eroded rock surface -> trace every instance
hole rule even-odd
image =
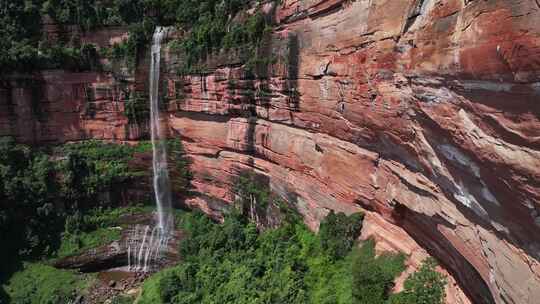
[[[209,61],[215,68],[208,74],[179,77],[173,69],[182,59],[165,50],[165,88],[169,106],[168,121],[172,136],[181,137],[192,160],[194,196],[186,202],[217,217],[235,199],[230,187],[240,171],[249,169],[268,176],[272,188],[295,204],[314,230],[330,209],[347,212],[369,210],[366,225],[372,226],[371,234],[390,247],[409,248],[412,255],[434,255],[458,283],[447,300],[452,303],[466,303],[468,297],[475,303],[537,303],[540,296],[540,25],[540,6],[537,1],[473,0],[368,0],[348,1],[334,0],[304,1],[284,0],[275,10],[275,28],[262,56],[272,56],[276,62],[257,71],[254,77],[227,59]],[[35,118],[37,111],[31,109],[31,91],[13,86],[0,92],[0,133],[16,135],[27,141],[61,141],[88,138],[127,140],[140,137],[123,114],[122,101],[106,95],[96,103],[94,118],[87,119],[83,111],[84,100],[73,82],[113,88],[115,82],[102,75],[87,74],[67,75],[62,72],[50,72],[38,77],[47,89],[39,107],[51,113],[43,122]],[[139,67],[132,82],[134,88],[143,89],[144,67]],[[53,95],[56,86],[63,95]],[[35,128],[21,128],[32,122]]]
[[[133,244],[133,237],[137,231],[142,231],[145,226],[152,227],[155,221],[155,217],[151,214],[135,214],[122,217],[119,222],[123,227],[115,227],[110,229],[121,229],[121,235],[120,239],[98,247],[89,249],[77,254],[60,258],[53,263],[53,267],[67,269],[75,269],[84,272],[99,272],[112,270],[118,268],[118,270],[129,271],[127,267],[130,262],[134,266],[135,261],[128,260],[128,246],[135,246],[136,249],[131,248],[131,250],[139,250],[142,242],[143,236],[136,240],[137,242]],[[166,245],[161,251],[158,260],[150,259],[149,271],[153,272],[178,263],[180,259],[178,249],[184,232],[175,229],[171,234],[170,238]],[[143,254],[148,254],[145,250]],[[132,257],[134,256],[132,251]]]

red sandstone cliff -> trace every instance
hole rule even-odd
[[[361,209],[369,211],[363,237],[375,236],[384,248],[399,249],[411,254],[413,266],[428,253],[438,258],[460,286],[449,286],[449,303],[466,303],[469,297],[475,303],[538,303],[540,296],[540,5],[537,0],[325,0],[307,1],[285,1],[275,9],[275,30],[262,55],[275,57],[278,62],[257,73],[266,77],[251,79],[242,67],[227,65],[229,59],[215,59],[216,69],[211,74],[180,77],[172,72],[164,74],[169,102],[168,120],[172,136],[181,136],[193,162],[195,196],[187,202],[217,216],[232,201],[231,184],[239,171],[250,168],[269,177],[272,188],[295,204],[313,229],[329,209],[351,212]],[[84,138],[135,139],[142,135],[140,128],[129,125],[123,113],[122,91],[114,74],[78,74],[56,71],[36,76],[32,81],[12,79],[0,92],[0,135],[14,135],[25,141],[64,141]],[[143,61],[135,77],[128,79],[129,89],[141,89],[146,78]],[[172,67],[179,59],[166,53],[165,67]],[[100,35],[100,41],[113,39],[121,34],[107,32]],[[45,88],[38,97],[32,89],[37,86]]]

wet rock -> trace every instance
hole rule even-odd
[[[122,229],[120,240],[95,248],[93,248],[79,254],[58,259],[53,264],[56,268],[71,269],[77,269],[82,272],[97,272],[109,270],[125,266],[127,266],[128,262],[127,251],[128,241],[132,236],[134,229],[138,226],[152,225],[154,218],[153,214],[144,214],[136,214],[124,216],[120,220],[126,227]],[[172,265],[178,262],[180,258],[178,251],[178,245],[183,235],[181,231],[173,231],[172,236],[167,246],[164,250],[161,257],[154,266],[159,269],[168,265]],[[134,274],[137,278],[144,279],[147,274],[138,272]],[[114,276],[110,276],[113,281],[117,281]],[[110,279],[105,282],[109,283]]]
[[[365,224],[382,245],[433,254],[460,286],[451,285],[450,301],[465,303],[468,296],[476,303],[536,303],[540,295],[540,202],[540,84],[540,14],[536,1],[442,1],[390,0],[356,1],[328,0],[309,2],[285,0],[276,9],[275,21],[279,30],[271,37],[271,50],[278,62],[268,66],[265,77],[250,77],[240,65],[241,54],[208,59],[213,68],[206,74],[181,76],[169,69],[162,76],[168,90],[170,135],[182,138],[192,163],[194,194],[186,203],[219,219],[234,199],[231,183],[242,170],[251,170],[266,176],[273,190],[294,203],[314,231],[329,209],[350,213],[360,210],[369,211]],[[22,141],[59,142],[89,138],[123,140],[140,138],[146,126],[134,126],[127,121],[111,75],[49,71],[33,77],[35,82],[11,80],[9,88],[0,88],[0,135],[13,135]],[[35,86],[43,88],[44,93],[41,112],[46,119],[34,117],[32,93]],[[141,64],[133,80],[143,86],[147,79],[146,66]],[[165,67],[178,65],[175,56],[164,57]],[[83,265],[88,263],[72,258],[64,261],[64,265]],[[97,94],[88,103],[85,97],[85,87]],[[415,254],[411,257],[412,265],[423,255]],[[96,253],[100,260],[107,261],[106,253]]]
[[[127,264],[127,249],[120,246],[119,242],[115,241],[110,244],[91,249],[83,253],[78,255],[65,257],[55,261],[53,265],[57,268],[72,269],[77,269],[83,272],[97,272],[101,270],[119,267]]]

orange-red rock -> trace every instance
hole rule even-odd
[[[537,303],[540,296],[540,25],[540,6],[537,1],[379,0],[337,1],[331,0],[303,1],[285,0],[277,7],[275,32],[268,47],[276,60],[260,78],[249,78],[241,67],[227,65],[226,56],[209,60],[216,68],[210,74],[181,77],[167,68],[163,75],[169,101],[168,122],[172,136],[181,137],[192,160],[195,196],[186,201],[217,217],[235,197],[230,188],[239,171],[249,169],[268,176],[272,189],[294,203],[314,230],[330,209],[347,212],[369,210],[363,238],[369,235],[379,240],[381,249],[402,250],[412,255],[408,263],[414,267],[428,254],[436,257],[451,277],[448,293],[447,303]],[[129,125],[123,113],[122,97],[115,90],[117,83],[111,75],[48,72],[34,77],[46,90],[40,104],[41,113],[49,113],[41,121],[32,107],[31,91],[13,80],[9,90],[0,90],[0,135],[12,134],[25,141],[55,142],[85,138],[136,139],[145,131]],[[90,118],[84,110],[81,83],[96,90],[95,115]],[[145,70],[143,61],[131,83],[138,90],[144,89]],[[171,68],[178,58],[165,50],[164,65]]]

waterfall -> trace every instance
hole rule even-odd
[[[157,210],[157,223],[153,228],[147,225],[140,227],[138,224],[131,233],[126,245],[128,249],[128,268],[132,270],[145,272],[150,270],[152,264],[159,259],[161,253],[167,246],[173,226],[173,221],[170,184],[168,169],[167,154],[167,136],[160,117],[159,102],[160,60],[161,42],[165,33],[165,29],[161,27],[157,27],[153,36],[153,42],[151,48],[151,63],[149,73],[150,116],[151,136],[153,155],[153,185]]]
[[[153,152],[153,183],[158,215],[158,225],[163,234],[167,234],[172,225],[171,202],[170,182],[169,178],[168,169],[166,139],[166,135],[160,122],[159,103],[160,58],[161,42],[165,32],[163,28],[157,27],[153,37],[153,41],[151,53],[150,82],[150,110],[151,137]]]

